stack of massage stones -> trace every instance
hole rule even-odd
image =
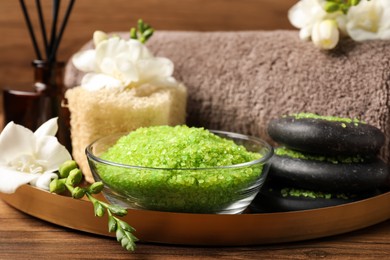
[[[373,196],[389,189],[390,178],[388,166],[377,156],[384,142],[384,135],[378,128],[355,119],[321,116],[310,113],[299,113],[272,120],[268,126],[268,135],[281,146],[275,148],[275,153],[266,183],[249,208],[254,212],[275,212],[311,209],[339,205]]]

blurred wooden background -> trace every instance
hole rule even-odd
[[[97,29],[105,31],[126,31],[136,24],[137,18],[142,18],[158,30],[192,30],[205,31],[234,30],[257,30],[292,29],[287,19],[287,10],[298,0],[178,0],[144,0],[140,1],[118,0],[77,0],[75,4],[66,30],[58,52],[59,56],[58,60],[65,61],[86,42],[91,39],[92,33]],[[33,75],[32,74],[31,61],[36,58],[18,0],[0,0],[0,86],[15,89],[27,89],[31,87]],[[38,40],[42,40],[38,24],[37,13],[34,0],[25,0],[36,29]],[[52,10],[52,0],[42,0],[42,5],[47,24],[51,24]],[[69,0],[62,0],[62,15]]]

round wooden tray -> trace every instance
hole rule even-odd
[[[266,244],[297,241],[323,237],[339,234],[363,228],[390,219],[390,191],[381,195],[356,202],[333,207],[311,210],[277,213],[246,214],[234,215],[199,214],[176,213],[138,210],[128,210],[128,215],[122,218],[137,230],[135,234],[141,241],[172,244],[233,246]],[[0,198],[10,205],[30,215],[61,226],[91,233],[108,236],[115,236],[111,233],[108,233],[107,218],[94,217],[93,205],[89,201],[81,200],[76,200],[66,196],[62,196],[43,191],[28,185],[23,185],[13,194],[0,194]]]

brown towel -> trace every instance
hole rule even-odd
[[[386,134],[386,141],[381,155],[388,163],[390,160],[389,144],[390,137],[389,100],[390,70],[390,41],[370,41],[359,43],[344,39],[334,51],[322,51],[314,47],[312,43],[299,40],[297,31],[249,31],[247,32],[159,32],[154,35],[148,44],[156,56],[169,57],[175,64],[175,77],[188,87],[188,124],[210,128],[238,132],[262,137],[270,141],[266,131],[266,127],[270,119],[284,114],[300,112],[312,112],[324,115],[332,115],[348,117],[356,117],[380,128]],[[78,85],[81,75],[68,65],[66,80],[68,86]]]

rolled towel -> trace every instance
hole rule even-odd
[[[388,41],[376,41],[356,42],[344,39],[334,51],[322,51],[314,47],[311,42],[303,42],[299,39],[297,31],[253,31],[231,32],[165,32],[161,31],[156,33],[148,43],[149,48],[158,56],[169,57],[175,64],[174,77],[185,84],[188,90],[188,109],[187,124],[259,136],[271,141],[266,132],[266,127],[271,119],[284,114],[303,112],[311,112],[323,115],[333,115],[352,118],[356,117],[381,129],[385,134],[385,144],[381,151],[381,156],[388,163],[390,159],[390,120],[389,116],[390,56],[390,45]],[[73,86],[81,77],[68,65],[65,84]]]

